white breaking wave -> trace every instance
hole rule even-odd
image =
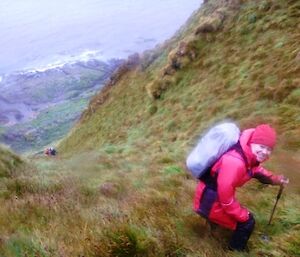
[[[80,54],[76,56],[72,55],[66,56],[68,55],[62,56],[56,56],[52,59],[56,59],[56,60],[48,64],[44,65],[42,65],[33,69],[34,68],[26,68],[22,71],[18,72],[20,74],[25,73],[42,72],[53,69],[58,68],[60,68],[67,64],[72,64],[70,65],[80,62],[86,62],[93,59],[102,60],[104,61],[104,57],[101,51],[97,50],[85,50]]]
[[[25,69],[44,70],[82,59],[93,58],[107,59],[120,58],[125,58],[133,52],[140,52],[151,48],[169,38],[183,25],[192,12],[199,8],[202,1],[196,0],[163,0],[142,0],[138,1],[128,0],[39,0],[0,0],[0,74],[6,74]]]

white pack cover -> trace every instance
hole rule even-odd
[[[211,128],[205,135],[201,137],[197,145],[188,156],[186,162],[187,167],[195,178],[199,179],[207,169],[213,165],[228,149],[238,142],[240,134],[240,129],[234,123],[230,122],[225,122],[227,123],[222,123]]]

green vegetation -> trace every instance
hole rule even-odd
[[[0,146],[0,178],[8,178],[14,176],[15,172],[22,168],[23,164],[24,164],[20,157],[19,157],[4,147],[2,146]]]
[[[1,178],[0,241],[0,256],[51,256],[128,257],[138,256],[161,257],[231,257],[258,256],[281,257],[300,256],[299,185],[299,147],[300,109],[298,97],[300,62],[299,35],[300,1],[286,0],[244,1],[240,4],[235,1],[209,0],[189,21],[176,36],[154,51],[145,53],[138,66],[121,68],[104,90],[94,97],[71,134],[60,143],[57,158],[33,157],[28,159],[34,166],[15,173],[12,177]],[[193,196],[196,183],[186,172],[184,163],[186,155],[201,132],[215,122],[226,118],[235,119],[242,128],[265,122],[271,122],[279,132],[279,145],[267,167],[290,177],[291,183],[284,191],[278,205],[271,225],[267,225],[279,187],[265,186],[253,181],[238,192],[238,199],[255,214],[257,225],[249,243],[250,253],[234,253],[227,250],[227,242],[230,236],[229,231],[219,228],[210,233],[206,222],[192,211]],[[271,238],[268,242],[261,237],[266,234]]]
[[[88,101],[88,97],[84,97],[71,100],[67,100],[61,103],[56,103],[42,111],[32,120],[24,123],[15,125],[4,129],[3,134],[6,134],[8,136],[14,136],[19,138],[11,141],[11,145],[14,149],[18,149],[18,151],[23,152],[30,149],[32,151],[42,149],[46,145],[51,143],[61,138],[68,133],[68,132],[74,124],[77,119],[79,119],[81,113],[83,109],[87,107]]]
[[[105,81],[118,64],[111,61],[110,64],[99,62],[90,67],[87,63],[79,63],[57,69],[51,69],[47,71],[25,75],[19,75],[19,77],[9,82],[8,90],[0,92],[10,103],[25,103],[24,107],[12,108],[10,111],[0,110],[0,112],[5,118],[12,111],[16,112],[15,117],[23,118],[24,120],[15,124],[13,118],[11,123],[0,127],[0,140],[8,145],[17,152],[22,153],[29,151],[39,151],[49,144],[60,139],[67,134],[84,109],[88,106],[88,102],[92,95],[102,87]]]
[[[146,69],[128,71],[109,92],[104,101],[102,92],[94,98],[84,116],[73,133],[60,146],[63,152],[71,153],[80,149],[91,149],[106,143],[125,143],[130,137],[131,130],[138,131],[143,139],[152,143],[158,140],[169,142],[171,137],[178,137],[171,143],[175,149],[179,145],[190,143],[190,139],[214,122],[228,117],[239,121],[242,127],[254,125],[260,121],[270,122],[280,131],[283,148],[298,150],[300,145],[299,137],[300,109],[298,100],[300,63],[299,58],[299,33],[295,33],[299,23],[299,3],[286,1],[246,1],[239,11],[228,6],[216,8],[218,1],[209,1],[205,7],[191,19],[192,23],[187,25],[178,35],[160,49],[161,55],[150,63]],[[198,25],[192,22],[209,13],[222,12],[226,17],[221,28],[216,32],[195,34]],[[186,64],[185,56],[196,55]],[[102,100],[98,109],[97,99]],[[185,67],[176,68],[183,62]],[[149,94],[157,99],[150,99]]]

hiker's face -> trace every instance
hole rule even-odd
[[[258,144],[251,144],[251,150],[254,155],[255,155],[258,162],[262,162],[268,159],[272,152],[272,148],[269,147],[264,145]]]

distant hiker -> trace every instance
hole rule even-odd
[[[209,171],[207,176],[201,177],[196,189],[194,201],[194,210],[200,215],[212,223],[219,225],[234,231],[229,243],[229,249],[232,250],[242,251],[246,250],[248,240],[255,226],[255,221],[253,216],[249,210],[242,206],[235,197],[236,188],[242,186],[252,178],[257,178],[261,183],[276,185],[286,184],[290,181],[282,175],[275,175],[259,165],[269,158],[276,143],[276,132],[269,124],[261,124],[255,128],[247,129],[242,132],[239,138],[238,144],[221,156]]]
[[[45,150],[45,155],[50,156],[55,156],[57,152],[55,149],[56,148],[50,147]]]

